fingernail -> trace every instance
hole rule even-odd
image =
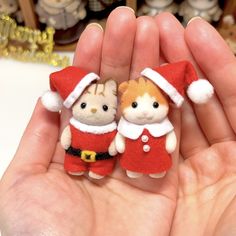
[[[131,8],[127,6],[120,6],[115,9],[127,9],[131,11],[133,11],[131,12],[135,14],[135,11]]]
[[[100,28],[103,32],[103,27],[99,24],[94,22],[89,24],[88,23],[87,27],[94,26]]]
[[[203,19],[199,16],[198,16],[191,18],[187,24],[188,25],[193,21],[197,19]]]

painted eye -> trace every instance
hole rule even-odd
[[[130,105],[134,108],[135,108],[139,105],[138,104],[137,102],[132,102],[132,105]]]
[[[103,105],[103,107],[102,107],[104,111],[107,111],[108,110],[108,106],[107,105]]]
[[[154,108],[158,108],[159,106],[160,105],[156,102],[154,102],[153,105]]]
[[[85,103],[81,103],[80,107],[83,109],[85,109],[87,104]]]

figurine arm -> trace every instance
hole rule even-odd
[[[108,152],[110,156],[114,156],[118,153],[115,145],[115,138],[111,143],[108,149]]]
[[[166,139],[166,151],[170,154],[174,152],[176,148],[177,142],[177,140],[174,130],[172,131],[171,132],[167,134]]]
[[[54,18],[53,17],[49,17],[49,20],[48,20],[51,26],[55,26],[56,24],[56,22]]]
[[[116,149],[119,153],[123,153],[125,150],[125,137],[123,136],[119,133],[117,133],[115,139],[115,145]]]
[[[65,126],[67,127],[63,130],[60,140],[62,147],[66,150],[70,147],[71,143],[71,135],[70,126],[68,125],[69,126]]]
[[[213,21],[218,21],[220,18],[222,14],[222,10],[220,9],[218,5],[217,5],[214,10],[211,14],[212,14],[212,17]]]

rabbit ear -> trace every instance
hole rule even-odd
[[[234,25],[235,23],[234,17],[231,15],[227,15],[223,17],[223,23],[224,25],[229,27],[230,26]]]
[[[121,93],[123,93],[127,90],[128,86],[128,82],[126,81],[122,83],[119,85],[118,91]]]

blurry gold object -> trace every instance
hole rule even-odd
[[[19,26],[16,23],[13,19],[6,15],[0,14],[0,56],[13,58],[18,60],[25,61],[37,62],[46,63],[54,66],[65,67],[69,65],[69,58],[65,56],[63,57],[53,52],[54,43],[53,38],[55,32],[53,28],[49,27],[44,31],[37,30],[31,29],[27,27]]]

